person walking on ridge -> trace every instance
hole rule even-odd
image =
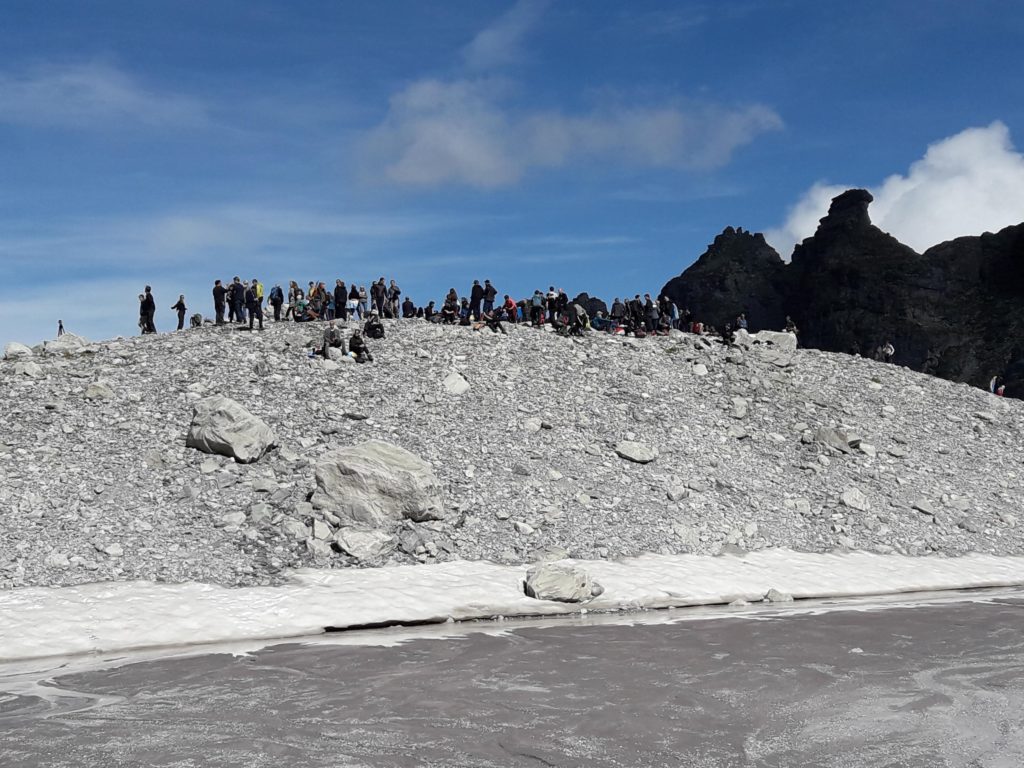
[[[179,298],[176,304],[171,307],[171,309],[177,312],[177,326],[176,330],[181,331],[184,327],[185,315],[187,310],[183,293]]]

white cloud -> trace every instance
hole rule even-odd
[[[997,121],[986,127],[971,128],[929,146],[923,158],[912,164],[906,175],[894,174],[870,190],[874,197],[869,213],[875,225],[921,253],[932,245],[960,236],[998,230],[1024,220],[1024,156],[1014,148],[1007,125]],[[766,232],[766,238],[788,259],[794,244],[813,234],[820,220],[827,212],[830,199],[848,188],[863,184],[836,185],[819,183],[811,187],[789,211],[785,222],[780,228]]]
[[[31,125],[52,125],[77,128],[107,127],[127,123],[178,127],[205,125],[209,120],[203,103],[195,99],[171,93],[164,93],[148,88],[118,68],[100,62],[92,62],[62,67],[51,66],[19,72],[0,72],[0,123]]]
[[[754,105],[733,108],[711,105],[692,107],[607,104],[581,114],[518,110],[509,104],[515,88],[505,81],[487,78],[446,81],[431,79],[417,81],[392,97],[388,116],[368,135],[366,155],[373,169],[381,169],[385,180],[401,185],[430,186],[452,183],[488,189],[513,184],[531,169],[560,167],[576,161],[597,159],[633,167],[685,169],[718,167],[728,162],[733,152],[766,131],[781,129],[782,119],[769,107]]]
[[[477,70],[490,69],[516,63],[521,57],[521,43],[526,34],[532,29],[542,16],[548,4],[548,0],[518,0],[515,5],[490,26],[479,32],[463,51],[463,57],[468,67]]]

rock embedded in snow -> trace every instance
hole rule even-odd
[[[643,443],[627,440],[618,443],[615,447],[615,452],[620,457],[636,463],[645,464],[652,462],[658,457],[658,450]]]
[[[447,392],[453,395],[461,395],[467,392],[470,388],[470,384],[460,373],[453,371],[447,375],[443,381],[443,386]]]
[[[601,594],[604,590],[591,579],[590,575],[583,569],[577,566],[551,563],[543,563],[528,569],[524,583],[524,591],[527,596],[537,599],[561,602],[583,602]]]
[[[186,440],[186,446],[203,452],[231,457],[240,463],[251,463],[258,460],[276,444],[276,437],[267,425],[232,399],[217,395],[199,400],[194,404],[193,419]]]
[[[764,602],[774,603],[793,602],[794,598],[789,594],[778,590],[772,587],[764,596]]]
[[[418,522],[443,519],[442,489],[430,465],[412,453],[392,444],[376,440],[328,452],[315,465],[316,490],[312,498],[313,507],[331,512],[349,524],[387,528],[405,519]]]

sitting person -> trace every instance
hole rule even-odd
[[[463,298],[461,301],[461,307],[459,311],[459,326],[470,326],[472,323],[472,314],[468,299]]]
[[[309,303],[304,299],[298,299],[292,306],[292,315],[295,319],[295,323],[308,323],[317,318],[309,309]]]
[[[446,324],[453,324],[458,321],[459,309],[457,301],[454,302],[449,299],[445,303],[441,311],[442,322]]]
[[[345,355],[345,344],[343,331],[336,326],[336,320],[329,320],[329,326],[324,330],[322,347],[320,351],[322,355],[325,359],[329,357],[329,349],[332,348],[340,349],[342,354]]]
[[[568,333],[572,335],[582,335],[584,330],[590,326],[588,314],[580,304],[574,302],[567,307]]]
[[[437,322],[440,320],[439,313],[435,308],[435,303],[432,299],[425,308],[421,309],[422,317],[429,322]]]
[[[480,321],[474,324],[474,330],[479,330],[486,326],[491,329],[493,333],[501,333],[507,336],[507,332],[502,323],[500,309],[495,309],[490,312],[484,312],[481,317]]]
[[[408,319],[415,318],[417,314],[417,309],[415,305],[409,297],[407,297],[402,304],[402,317]]]
[[[358,330],[353,332],[349,345],[350,353],[357,363],[373,362],[373,357]]]
[[[367,338],[377,339],[381,339],[385,338],[385,330],[378,314],[377,310],[371,310],[367,321],[364,327],[364,333]]]
[[[617,324],[609,318],[605,317],[603,312],[599,310],[591,321],[591,327],[595,330],[600,331],[611,332]]]

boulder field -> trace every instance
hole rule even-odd
[[[806,552],[848,550],[909,555],[1024,554],[1024,527],[1018,524],[1024,492],[1024,403],[891,365],[842,354],[793,348],[790,337],[778,334],[741,335],[734,347],[687,333],[639,340],[593,333],[577,340],[513,325],[508,335],[406,321],[387,323],[387,339],[369,342],[377,363],[344,365],[308,357],[308,344],[322,332],[322,325],[270,324],[263,334],[217,327],[94,343],[76,338],[27,353],[16,346],[0,366],[0,588],[114,580],[195,581],[229,585],[277,584],[295,567],[340,568],[469,560],[540,564],[565,558],[608,560],[645,553],[738,554],[783,546]],[[537,570],[534,587],[578,600],[588,586],[571,573]]]

